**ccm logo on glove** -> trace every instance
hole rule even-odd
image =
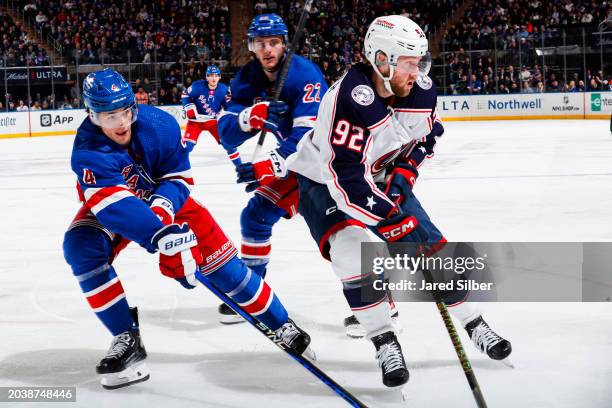
[[[417,219],[413,216],[410,216],[406,214],[399,214],[387,220],[383,220],[376,227],[379,233],[387,240],[392,242],[400,240],[404,237],[412,233],[419,224]]]

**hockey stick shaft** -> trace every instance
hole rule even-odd
[[[462,343],[454,325],[447,307],[440,294],[437,290],[432,290],[431,293],[435,301],[454,348],[474,397],[479,408],[487,408],[487,405],[477,380],[470,361],[463,347]],[[421,271],[423,274],[426,281],[430,285],[434,283],[433,277],[430,271],[423,268]]]
[[[286,60],[279,74],[279,79],[275,91],[273,100],[278,101],[286,80],[293,56],[297,47],[298,47],[311,6],[313,0],[306,0],[299,20],[297,28],[288,50]],[[260,151],[263,146],[267,132],[264,128],[260,133],[251,162],[254,162]]]
[[[353,407],[362,408],[367,408],[367,406],[361,402],[348,391],[341,386],[306,358],[296,352],[276,336],[275,332],[246,312],[230,297],[218,288],[205,276],[198,272],[195,277],[220,299],[225,303],[277,346],[309,371],[326,385],[334,392],[341,397]]]

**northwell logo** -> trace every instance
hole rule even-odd
[[[601,110],[601,97],[599,93],[592,93],[591,96],[591,110],[594,112],[600,112]]]
[[[594,112],[608,112],[612,111],[612,93],[608,92],[604,93],[591,93],[591,110]]]

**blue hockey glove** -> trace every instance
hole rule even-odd
[[[412,189],[418,177],[418,170],[411,165],[406,163],[399,163],[393,170],[388,181],[385,191],[386,195],[399,206],[406,200],[407,196],[412,195]]]
[[[428,241],[428,234],[426,229],[422,227],[416,217],[413,215],[402,213],[398,206],[399,212],[387,219],[380,221],[375,228],[378,233],[388,242],[410,242],[423,243]]]

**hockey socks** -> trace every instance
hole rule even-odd
[[[343,293],[354,315],[365,331],[365,335],[369,338],[379,335],[385,332],[394,330],[391,319],[389,300],[385,291],[377,291],[373,289],[372,280],[375,276],[371,275],[366,279],[361,278],[355,281],[343,282]]]
[[[113,335],[115,336],[133,327],[134,322],[130,313],[129,308],[121,282],[117,276],[113,267],[106,264],[108,268],[105,273],[99,274],[78,282],[88,302],[98,318]]]
[[[259,276],[265,278],[266,269],[269,261],[271,250],[271,243],[269,239],[260,241],[253,239],[243,238],[241,249],[242,259],[245,265]]]
[[[248,313],[256,318],[272,330],[277,330],[287,322],[288,318],[287,311],[273,291],[263,279],[258,275],[250,270],[238,257],[234,257],[220,268],[206,275],[211,282],[235,301]]]
[[[112,256],[112,244],[106,235],[98,229],[87,227],[79,227],[70,230],[66,233],[64,243],[64,255],[74,274],[90,306],[96,315],[108,330],[115,336],[132,328],[134,324],[122,285],[112,265],[107,262]]]

